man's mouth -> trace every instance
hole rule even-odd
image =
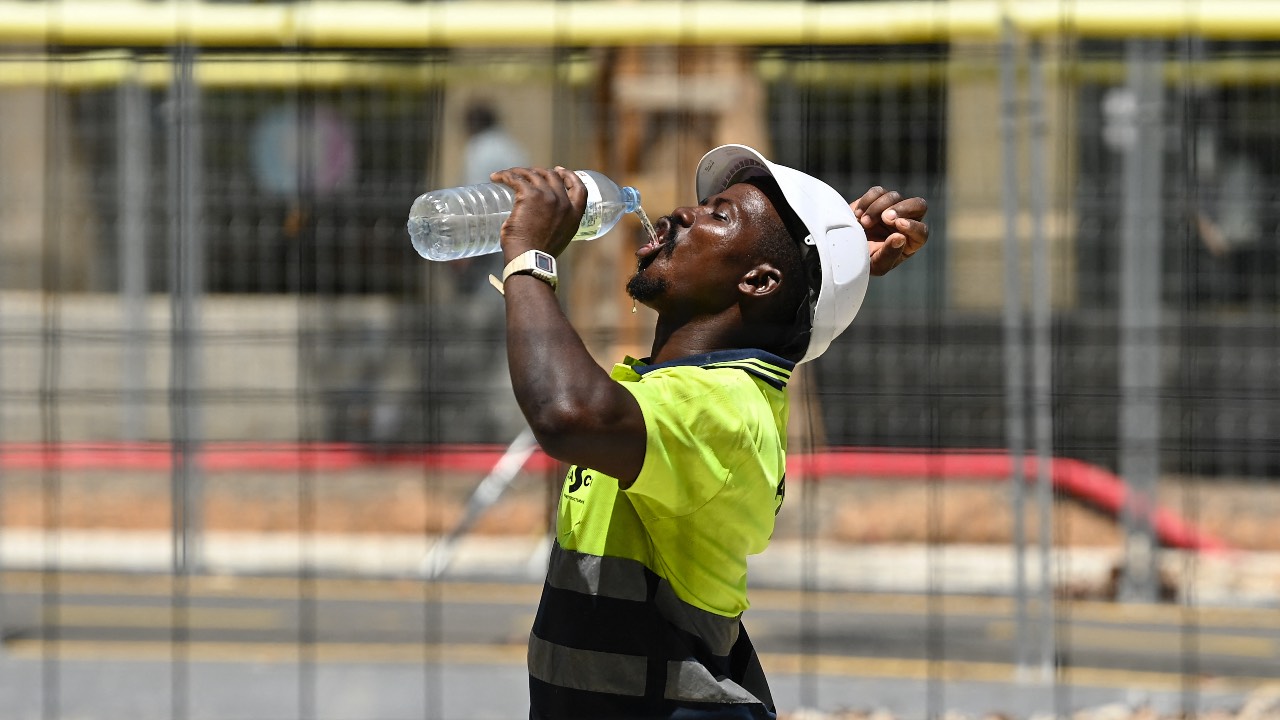
[[[658,252],[665,249],[668,255],[674,248],[674,243],[679,227],[667,216],[660,217],[654,228],[656,236],[637,250],[635,254],[638,259],[637,266],[637,272],[642,271],[658,257]]]

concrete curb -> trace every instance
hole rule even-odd
[[[752,586],[837,591],[1006,595],[1014,590],[1014,556],[1008,547],[971,545],[890,545],[856,546],[826,541],[780,540],[750,561]],[[203,571],[212,574],[299,574],[303,569],[322,575],[369,577],[426,578],[439,537],[380,534],[318,534],[211,532],[203,538]],[[168,572],[173,568],[173,539],[167,531],[69,530],[50,532],[38,529],[11,528],[0,531],[0,570]],[[1212,555],[1168,551],[1162,565],[1181,593],[1190,593],[1197,604],[1244,606],[1280,606],[1280,553],[1227,553]],[[475,536],[464,537],[450,547],[449,560],[438,580],[541,581],[549,539],[544,536]],[[1053,551],[1054,586],[1092,593],[1104,586],[1122,555],[1117,548],[1072,548]],[[1028,588],[1039,587],[1038,559],[1031,553],[1027,569]]]

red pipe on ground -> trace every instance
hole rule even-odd
[[[208,472],[259,472],[338,471],[392,464],[421,466],[426,469],[483,473],[491,469],[504,449],[488,445],[450,445],[415,451],[379,452],[355,443],[280,443],[206,443],[199,446],[199,467]],[[787,467],[794,478],[819,480],[842,476],[868,476],[880,478],[985,481],[1006,481],[1012,476],[1013,460],[1007,453],[981,450],[969,451],[891,450],[859,448],[846,448],[791,456]],[[117,471],[169,472],[177,453],[169,443],[13,443],[0,446],[0,470]],[[1099,466],[1068,458],[1051,458],[1049,472],[1053,487],[1070,496],[1118,516],[1130,491],[1121,477]],[[1154,507],[1152,519],[1157,536],[1165,546],[1202,551],[1222,551],[1230,548],[1225,542],[1201,530],[1167,508]],[[550,471],[558,464],[538,450],[524,466],[532,472]],[[1038,459],[1027,456],[1022,470],[1029,483],[1038,476]]]

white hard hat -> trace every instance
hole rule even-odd
[[[747,146],[730,144],[718,147],[705,154],[697,166],[695,185],[699,200],[718,193],[729,186],[755,176],[767,175],[774,178],[789,206],[803,223],[809,234],[803,241],[805,245],[817,250],[821,268],[821,286],[816,292],[811,288],[808,302],[812,330],[806,352],[799,362],[807,362],[820,356],[837,336],[849,326],[863,302],[869,279],[869,253],[865,233],[842,195],[824,182],[802,172],[770,162],[757,151]]]

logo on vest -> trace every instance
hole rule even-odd
[[[571,494],[584,487],[590,486],[593,478],[584,468],[576,466],[570,472],[571,480],[567,492]]]

